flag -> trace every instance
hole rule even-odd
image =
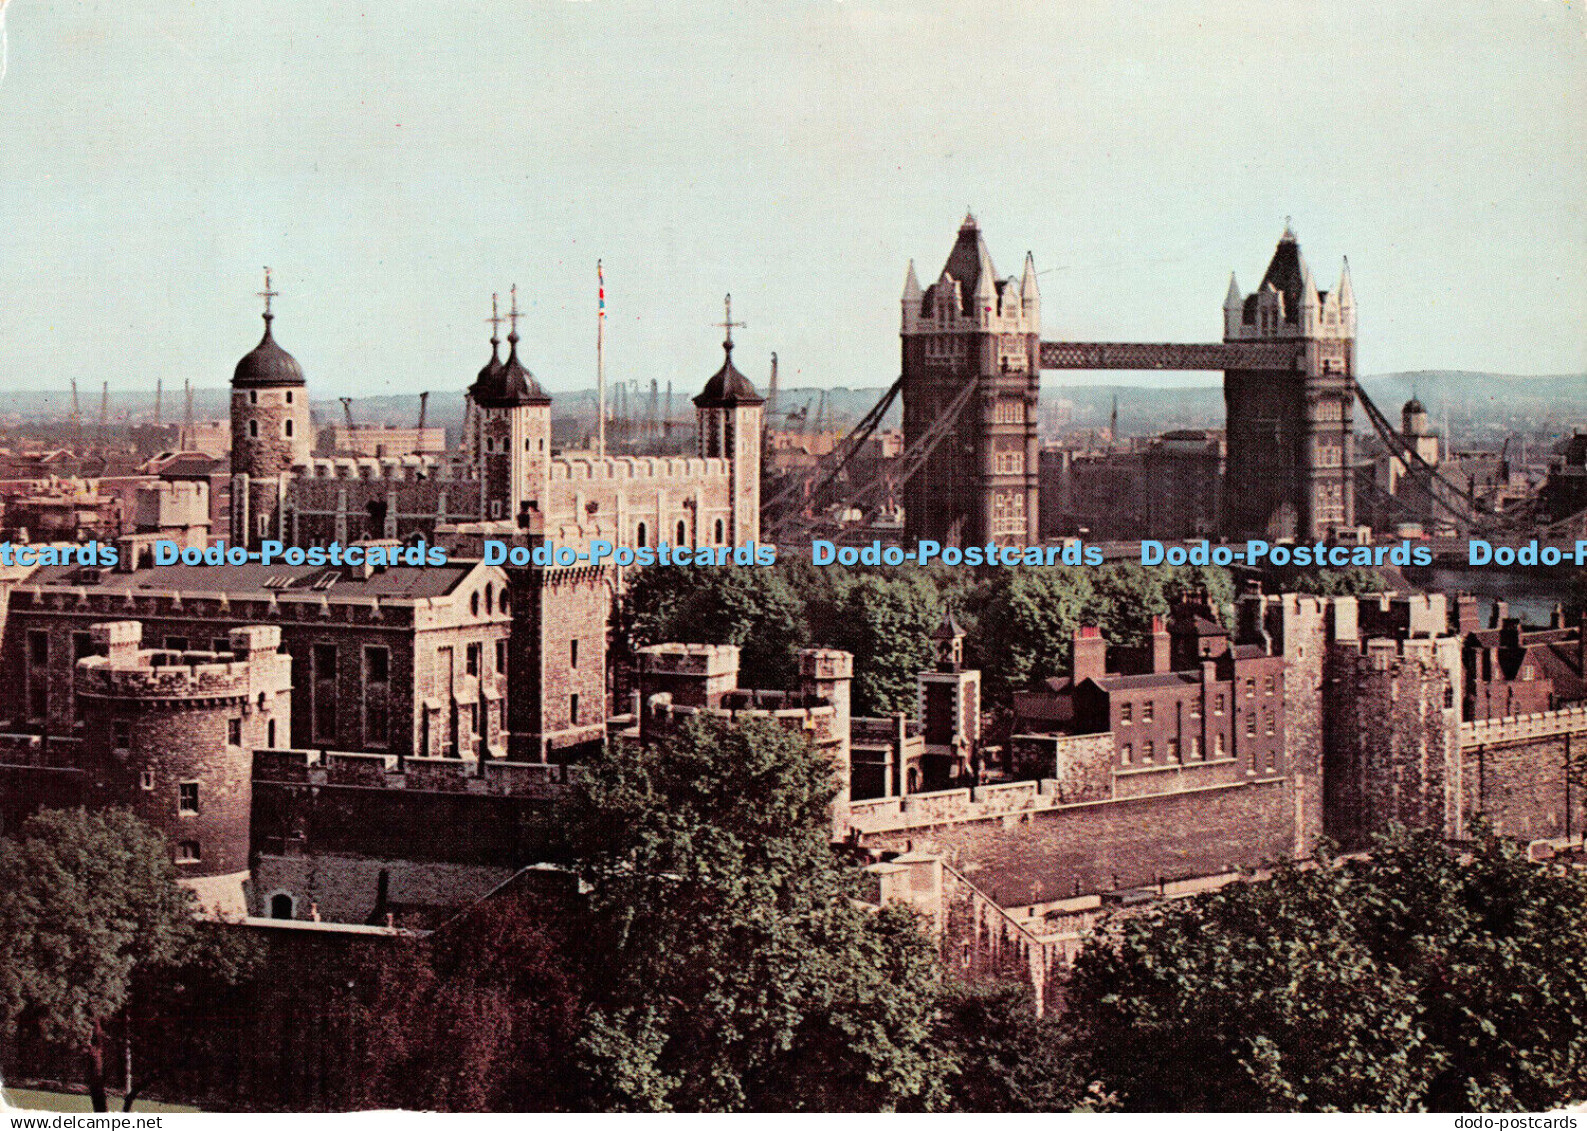
[[[604,290],[604,276],[601,262],[599,259],[597,264],[598,284],[598,296],[599,300],[598,317],[603,319],[606,315],[606,310]]]

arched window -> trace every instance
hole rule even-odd
[[[720,518],[715,521],[715,544],[720,545],[724,542],[724,523]]]
[[[484,593],[484,608],[487,615],[492,613],[494,602],[494,590],[493,585],[487,584]]]
[[[644,522],[640,522],[637,527],[636,536],[636,542],[638,547],[647,547],[647,527]]]
[[[284,436],[288,438],[292,438],[294,431],[294,421],[290,418],[286,418],[283,423]]]
[[[687,535],[687,528],[684,520],[679,520],[676,529],[676,545],[681,546],[686,545]]]
[[[295,902],[291,894],[279,893],[272,896],[271,901],[271,918],[279,920],[290,920],[295,918]]]
[[[274,749],[276,745],[277,732],[275,719],[269,719],[267,726],[267,748]]]
[[[257,438],[259,434],[259,425],[257,419],[248,421],[248,430],[250,438]]]
[[[480,610],[480,595],[478,591],[471,594],[470,605],[471,615],[478,617]]]
[[[498,608],[501,613],[505,615],[509,612],[509,594],[507,590],[503,590],[499,597],[498,604]]]

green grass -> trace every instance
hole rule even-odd
[[[67,1093],[5,1087],[0,1089],[6,1105],[13,1108],[59,1112],[92,1112],[91,1101],[86,1094]],[[140,1099],[135,1101],[133,1114],[197,1112],[201,1109],[187,1106],[166,1104]],[[121,1100],[119,1095],[111,1092],[109,1102],[110,1112],[121,1112]]]

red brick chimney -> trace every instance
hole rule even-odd
[[[1171,638],[1162,615],[1154,615],[1152,619],[1151,632],[1151,674],[1159,674],[1171,671]]]
[[[1076,685],[1087,679],[1101,679],[1106,673],[1106,643],[1097,625],[1086,625],[1077,628],[1073,642],[1073,680]]]

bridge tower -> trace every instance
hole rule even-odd
[[[1232,276],[1224,306],[1225,342],[1294,342],[1298,348],[1291,369],[1229,369],[1225,371],[1227,446],[1224,533],[1233,537],[1318,539],[1355,522],[1352,473],[1353,445],[1355,310],[1347,262],[1335,292],[1319,292],[1292,230],[1287,226],[1257,291],[1244,297]]]
[[[933,539],[948,544],[1023,544],[1037,541],[1038,462],[1037,419],[1040,361],[1040,300],[1032,258],[1027,254],[1023,277],[998,279],[974,215],[967,215],[938,281],[922,291],[911,262],[902,298],[902,383],[904,439],[907,449],[947,412],[968,383],[979,382],[951,435],[937,446],[904,489],[905,539]]]

